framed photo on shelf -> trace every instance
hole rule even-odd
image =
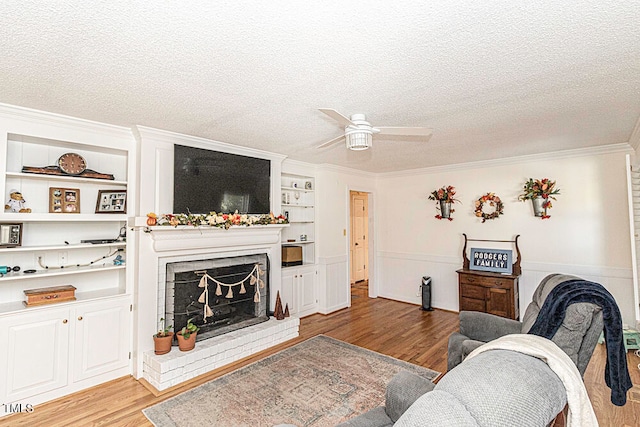
[[[126,208],[127,190],[99,190],[97,200],[95,213],[119,213],[121,214],[126,213]]]
[[[80,213],[80,190],[76,188],[69,188],[49,187],[49,213]]]

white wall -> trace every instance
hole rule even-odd
[[[380,295],[411,302],[420,303],[415,291],[420,277],[424,274],[433,276],[433,303],[436,307],[458,310],[457,270],[462,264],[463,232],[470,238],[511,240],[519,233],[523,273],[520,284],[520,307],[524,309],[540,279],[550,272],[572,273],[603,284],[615,296],[626,322],[633,324],[634,314],[624,152],[620,151],[609,153],[582,151],[562,155],[538,156],[481,164],[471,164],[407,174],[388,175],[379,179],[377,219],[379,224],[377,268],[380,272]],[[534,217],[530,203],[517,201],[517,196],[528,177],[555,179],[561,192],[550,211],[551,218],[544,220]],[[454,221],[436,220],[435,202],[426,199],[430,192],[444,185],[455,185],[461,204],[455,204]],[[486,192],[495,192],[505,203],[504,216],[484,223],[474,216],[474,201]],[[482,242],[474,242],[473,247],[492,247]]]

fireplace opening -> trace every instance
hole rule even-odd
[[[223,334],[268,320],[269,285],[268,258],[265,254],[166,263],[165,323],[173,325],[175,332],[179,332],[189,319],[200,328],[196,338],[198,341]]]

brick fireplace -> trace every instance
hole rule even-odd
[[[136,318],[138,324],[137,349],[134,367],[138,378],[143,377],[158,390],[164,390],[182,382],[241,359],[298,336],[299,319],[293,317],[280,321],[267,317],[267,312],[275,307],[275,296],[281,285],[280,225],[233,227],[229,230],[207,227],[159,227],[145,228],[141,222],[138,237],[141,269],[138,273],[138,288]],[[169,354],[159,356],[154,354],[152,335],[158,330],[158,320],[162,317],[172,319],[177,330],[187,317],[193,317],[203,328],[204,339],[197,342],[194,351],[182,352],[175,346]],[[183,304],[179,307],[167,303],[167,296],[175,297],[177,282],[189,282]],[[206,320],[203,295],[204,288],[198,287],[205,273],[207,277],[209,314]],[[257,281],[252,286],[251,271],[257,265],[261,269]],[[259,280],[263,280],[265,287],[261,291]],[[256,285],[261,293],[256,297]]]

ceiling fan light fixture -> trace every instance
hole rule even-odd
[[[372,132],[367,130],[354,130],[346,133],[346,146],[350,149],[356,151],[366,150],[372,146]]]

